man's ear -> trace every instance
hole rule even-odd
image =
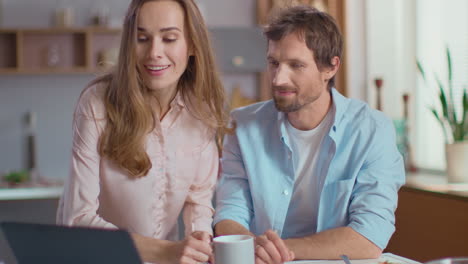
[[[330,80],[335,75],[338,70],[340,66],[340,58],[337,56],[333,57],[331,60],[332,67],[328,67],[324,70],[325,76],[324,76],[326,80]]]

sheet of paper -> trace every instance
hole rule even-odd
[[[419,262],[402,257],[391,253],[385,253],[378,259],[368,259],[350,260],[352,264],[377,264],[381,262],[387,261],[396,264],[420,264],[420,262]],[[344,260],[300,260],[296,261],[287,262],[284,264],[340,264],[344,264]]]

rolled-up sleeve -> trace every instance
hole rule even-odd
[[[195,231],[205,231],[211,234],[213,233],[212,228],[214,209],[212,205],[212,201],[215,185],[218,177],[219,159],[218,149],[214,140],[212,140],[202,152],[200,158],[199,168],[194,182],[191,186],[184,206],[184,215],[183,213],[186,236]]]
[[[216,189],[216,212],[214,220],[214,225],[223,220],[232,220],[242,225],[248,230],[253,216],[252,201],[248,180],[244,166],[243,160],[236,133],[226,135],[222,160],[222,169],[221,178]]]
[[[357,176],[349,208],[349,226],[382,249],[386,247],[391,236],[395,230],[395,217],[394,213],[396,209],[398,198],[398,191],[405,181],[405,172],[402,157],[396,148],[394,128],[390,120],[386,119],[377,126],[370,148],[368,159]]]

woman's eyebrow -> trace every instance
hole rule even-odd
[[[162,28],[158,31],[163,32],[165,32],[175,30],[181,32],[183,31],[179,28],[174,26],[175,27],[168,27]],[[137,27],[137,29],[138,31],[147,32],[147,30],[145,28],[141,27]]]

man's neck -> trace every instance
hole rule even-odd
[[[332,104],[331,92],[326,91],[315,101],[303,107],[299,111],[287,113],[287,117],[292,126],[300,130],[311,130],[317,127],[322,121],[325,117],[329,110]]]

